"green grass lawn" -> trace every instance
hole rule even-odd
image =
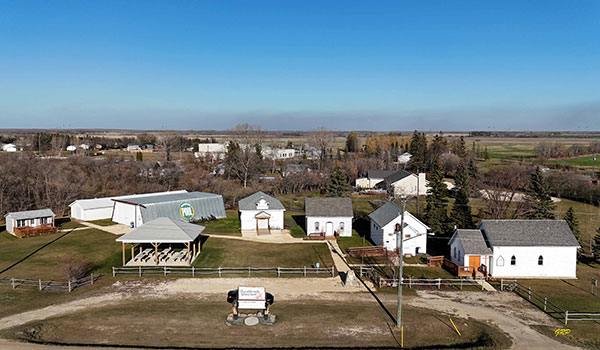
[[[338,237],[337,242],[341,249],[345,252],[349,248],[353,247],[372,246],[373,244],[369,241],[368,237],[362,236],[354,229],[351,237]]]
[[[219,219],[207,222],[198,223],[207,228],[202,232],[206,234],[222,235],[226,235],[241,236],[241,225],[238,214],[237,210],[227,210],[226,212],[227,218]]]
[[[496,142],[492,142],[488,143],[482,142],[481,145],[482,152],[485,147],[487,147],[490,159],[515,160],[522,160],[531,159],[535,158],[536,154],[534,148],[536,144],[530,143],[526,143],[508,142],[504,143]]]
[[[90,223],[95,224],[101,226],[111,226],[117,224],[110,219],[100,219],[102,220],[98,220],[90,221]]]
[[[114,241],[116,236],[100,230],[92,229],[87,229],[64,233],[60,232],[55,234],[35,237],[17,238],[5,231],[0,233],[0,272],[34,252],[36,252],[32,255],[0,275],[0,277],[6,277],[44,279],[65,280],[67,275],[62,271],[66,260],[72,260],[90,263],[92,272],[109,274],[112,266],[119,264],[121,257],[121,245]]]
[[[212,237],[210,237],[203,243],[202,252],[195,262],[193,266],[200,267],[301,267],[305,266],[309,267],[314,265],[318,262],[324,267],[330,267],[332,264],[331,256],[326,244],[322,243],[304,244],[297,243],[287,244],[277,244],[250,242],[246,241]]]
[[[59,229],[64,230],[77,228],[86,227],[86,226],[80,223],[73,221],[69,221],[59,225]]]
[[[555,159],[548,160],[549,163],[582,167],[591,167],[596,166],[596,167],[600,166],[600,158],[595,161],[593,160],[594,156],[589,154],[589,156],[585,156],[569,158]]]

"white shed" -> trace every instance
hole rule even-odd
[[[371,239],[376,245],[385,247],[389,251],[397,251],[397,233],[402,220],[401,215],[401,208],[393,202],[387,202],[368,216],[371,220],[370,231]],[[403,242],[403,255],[415,255],[427,253],[427,232],[430,228],[419,220],[409,212],[405,210],[404,215],[404,226],[402,230]]]
[[[238,201],[241,226],[241,230],[266,230],[270,231],[271,229],[280,230],[284,228],[284,214],[285,208],[279,200],[260,191]]]
[[[305,226],[307,235],[316,234],[323,234],[327,236],[336,236],[348,237],[352,236],[352,223],[353,215],[352,202],[350,198],[336,198],[334,197],[328,198],[305,197]]]

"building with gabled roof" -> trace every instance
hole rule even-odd
[[[382,181],[377,184],[377,187],[384,189],[391,195],[395,197],[406,196],[423,196],[427,194],[428,186],[429,183],[426,179],[426,174],[424,173],[415,174],[404,170],[398,170],[386,176]]]
[[[9,233],[18,237],[25,237],[41,235],[56,232],[57,230],[54,224],[55,215],[51,209],[39,209],[37,210],[33,210],[14,212],[10,212],[5,215],[6,229]]]
[[[384,180],[384,178],[394,173],[394,170],[368,170],[366,177],[357,178],[355,182],[355,187],[362,189],[370,189],[375,188],[376,185]]]
[[[449,242],[450,248],[451,261],[459,266],[487,273],[493,277],[538,278],[576,278],[577,249],[581,247],[565,220],[482,220],[475,230],[457,229]]]
[[[241,226],[241,230],[254,230],[258,232],[269,232],[272,230],[280,230],[284,228],[284,214],[285,208],[279,200],[261,191],[242,199],[238,203]]]
[[[368,215],[371,221],[370,230],[370,235],[371,239],[376,245],[385,247],[389,251],[397,251],[397,236],[402,219],[401,216],[401,208],[395,203],[390,201],[386,203]],[[405,210],[404,215],[404,225],[402,230],[403,244],[403,255],[417,255],[427,253],[427,232],[430,228],[419,220],[409,212]]]
[[[327,236],[337,236],[348,237],[352,235],[352,223],[353,215],[352,202],[350,198],[342,197],[305,197],[305,226],[307,235],[320,234]]]

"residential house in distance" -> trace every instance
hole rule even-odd
[[[290,159],[295,157],[295,149],[282,149],[276,148],[264,147],[263,149],[263,153],[266,158],[281,160]]]
[[[199,143],[198,146],[198,152],[195,152],[194,154],[196,158],[203,158],[209,156],[214,160],[220,160],[224,159],[227,149],[227,144],[223,143]]]
[[[9,144],[5,144],[2,146],[2,150],[5,152],[16,152],[17,150],[17,146],[11,143],[7,143]]]
[[[325,236],[335,236],[348,237],[352,235],[352,223],[353,215],[352,202],[350,198],[333,197],[327,198],[321,198],[305,197],[305,226],[307,235],[321,234]]]
[[[407,164],[410,160],[412,158],[412,154],[406,152],[398,156],[397,159],[397,163],[402,164]]]
[[[368,215],[371,220],[370,231],[371,240],[377,245],[385,247],[389,251],[397,251],[397,233],[401,224],[401,209],[396,203],[389,201]],[[404,225],[402,230],[403,244],[403,255],[417,255],[427,253],[427,232],[430,228],[407,211],[404,211]]]
[[[428,188],[428,182],[425,173],[414,174],[404,170],[399,170],[385,177],[382,181],[377,184],[377,187],[385,189],[389,194],[395,197],[406,196],[421,196],[426,195]]]
[[[383,181],[385,177],[390,175],[394,173],[394,170],[369,170],[367,173],[367,177],[363,177],[355,179],[355,187],[358,189],[373,189],[379,183]]]
[[[284,214],[285,208],[279,200],[260,191],[240,200],[238,204],[240,216],[241,230],[245,230],[261,232],[269,232],[272,230],[280,230],[284,228]]]
[[[137,144],[128,144],[127,147],[127,151],[132,152],[134,152],[141,151],[141,147]]]
[[[565,220],[483,220],[476,230],[456,230],[449,243],[450,247],[451,261],[461,269],[486,273],[495,278],[576,278],[577,249],[581,247]]]
[[[73,145],[70,145],[66,147],[66,150],[70,152],[75,152],[77,150],[77,146]]]
[[[285,168],[282,172],[282,176],[287,176],[291,174],[297,173],[301,173],[307,171],[312,171],[312,169],[308,166],[304,164],[287,164]]]
[[[37,210],[33,210],[16,212],[10,212],[5,215],[6,226],[6,230],[10,233],[18,237],[26,237],[42,235],[57,232],[57,229],[54,224],[55,215],[51,209],[41,209]]]

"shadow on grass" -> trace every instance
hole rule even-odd
[[[53,240],[46,243],[32,252],[27,255],[4,269],[0,271],[0,275],[8,271],[29,258],[46,247],[57,241],[67,235],[73,231],[73,229],[71,230],[66,232]]]
[[[300,227],[304,232],[306,232],[305,221],[305,215],[293,215],[291,216],[296,225]]]

